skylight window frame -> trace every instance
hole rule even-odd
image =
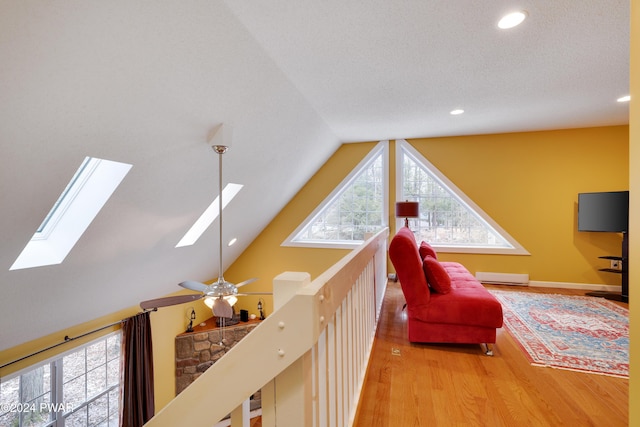
[[[12,265],[8,270],[17,270],[58,264],[62,263],[89,226],[113,194],[130,170],[133,165],[114,161],[90,157],[85,158],[36,231]]]
[[[203,234],[219,216],[219,196],[216,197],[176,245],[175,248],[190,246],[196,243]],[[224,187],[222,194],[222,211],[234,199],[243,187],[243,184],[229,183]]]
[[[81,165],[76,172],[41,224],[32,238],[32,240],[38,240],[47,239],[51,234],[60,220],[71,205],[87,181],[99,165],[102,159],[90,157],[86,156]]]
[[[499,254],[518,255],[531,255],[524,247],[485,212],[470,198],[439,170],[432,164],[409,143],[405,140],[396,140],[396,193],[399,199],[404,200],[404,156],[408,155],[414,162],[425,167],[432,178],[440,185],[451,194],[453,198],[478,220],[493,232],[502,238],[511,247],[504,247],[484,245],[448,245],[437,242],[428,242],[440,252],[447,253]],[[396,228],[398,229],[403,226],[404,218],[396,218]]]

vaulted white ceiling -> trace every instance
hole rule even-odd
[[[233,145],[225,156],[225,181],[244,184],[244,188],[225,211],[225,235],[238,237],[239,243],[225,250],[225,266],[232,262],[337,148],[341,142],[624,124],[628,122],[628,106],[614,101],[628,92],[629,1],[420,1],[200,0],[147,2],[116,0],[105,2],[0,0],[0,142],[2,165],[0,176],[0,350],[177,290],[177,283],[187,279],[205,281],[217,276],[217,239],[208,232],[193,246],[175,249],[176,243],[217,195],[217,158],[206,143],[207,133],[220,122],[234,127]],[[133,164],[131,171],[62,264],[14,271],[8,270],[86,155]],[[505,32],[495,28],[500,15],[514,8],[527,10],[529,17],[521,26]],[[462,116],[448,115],[454,107],[466,110]]]

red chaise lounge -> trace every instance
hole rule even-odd
[[[393,264],[405,298],[408,315],[408,338],[410,342],[433,343],[476,343],[485,345],[486,355],[493,355],[489,345],[496,342],[496,329],[503,325],[503,315],[501,303],[462,265],[456,262],[438,262],[436,252],[424,241],[419,248],[412,231],[404,226],[393,238],[389,247],[389,255]]]

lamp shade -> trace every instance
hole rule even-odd
[[[402,202],[396,202],[396,217],[413,218],[419,217],[419,202],[404,201]]]

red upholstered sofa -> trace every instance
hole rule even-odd
[[[503,315],[501,303],[462,265],[456,262],[438,262],[436,252],[424,241],[419,248],[411,229],[403,226],[393,238],[389,247],[389,254],[406,300],[406,307],[408,314],[408,337],[410,342],[435,343],[473,343],[486,344],[486,354],[492,355],[489,343],[496,343],[496,329],[503,325]]]

